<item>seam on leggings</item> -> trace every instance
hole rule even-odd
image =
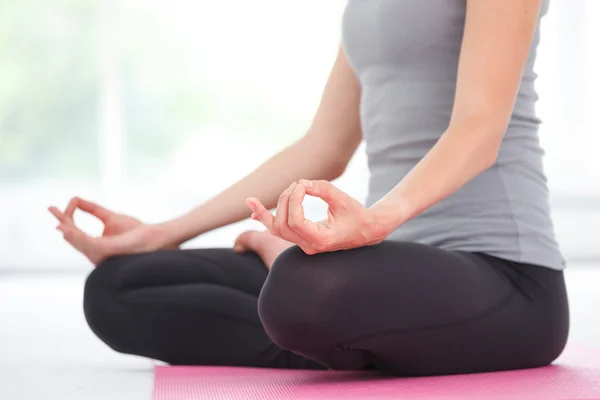
[[[420,327],[416,328],[402,329],[403,328],[385,330],[375,333],[365,335],[345,341],[343,343],[349,343],[354,342],[375,336],[394,332],[402,334],[403,333],[411,333],[423,331],[454,327],[459,325],[468,324],[483,319],[492,315],[501,310],[505,306],[514,298],[518,291],[513,287],[510,293],[504,298],[496,304],[485,310],[481,314],[444,324]],[[344,346],[344,344],[339,344],[336,346]]]
[[[201,307],[194,307],[176,306],[161,304],[154,305],[151,307],[144,304],[126,300],[123,296],[132,292],[144,290],[148,288],[142,288],[130,289],[125,292],[117,290],[113,283],[110,287],[110,292],[120,303],[140,309],[146,310],[159,309],[162,311],[177,310],[185,309],[183,310],[192,310],[201,311],[206,313],[216,315],[231,320],[242,323],[244,323],[263,328],[262,324],[255,324],[254,322],[240,319],[213,310],[209,310]],[[171,285],[164,285],[160,286],[151,286],[151,289],[160,288],[171,287]],[[202,285],[213,286],[217,286],[221,287],[221,285],[208,284],[204,283]],[[244,294],[250,296],[249,294],[239,291],[236,289],[228,288],[230,289]]]

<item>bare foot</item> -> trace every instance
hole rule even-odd
[[[262,232],[256,231],[248,231],[241,234],[236,240],[233,250],[239,253],[250,251],[257,253],[263,261],[269,270],[277,257],[286,249],[294,245],[294,244],[272,235],[267,231]]]

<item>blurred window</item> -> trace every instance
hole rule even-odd
[[[302,135],[311,121],[340,40],[340,19],[345,0],[288,2],[276,0],[169,1],[147,0],[60,0],[50,1],[21,0],[0,2],[0,236],[0,268],[65,268],[82,263],[82,258],[64,244],[52,228],[54,223],[44,208],[53,202],[63,206],[72,194],[80,194],[149,220],[159,220],[184,211],[231,183],[279,149]],[[542,141],[547,150],[546,165],[557,210],[567,207],[600,211],[600,162],[597,157],[600,141],[597,113],[600,108],[600,48],[593,38],[600,38],[600,2],[593,0],[554,0],[544,23],[537,67]],[[359,197],[364,195],[364,179],[344,180],[344,188]],[[226,244],[231,234],[217,233],[202,243]],[[354,173],[365,177],[364,155],[359,153]],[[99,225],[84,217],[83,224],[98,233]]]

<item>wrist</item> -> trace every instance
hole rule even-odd
[[[178,229],[176,222],[172,220],[170,221],[154,224],[149,225],[151,233],[152,240],[158,248],[167,248],[176,247],[183,243],[186,240],[183,240],[177,235]]]
[[[401,202],[393,202],[383,199],[369,207],[368,211],[370,214],[373,227],[376,235],[382,235],[386,237],[409,219],[409,214],[407,211],[408,208]]]

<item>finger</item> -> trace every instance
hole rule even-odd
[[[65,210],[65,216],[70,219],[73,220],[74,214],[77,208],[79,198],[77,197],[73,197],[69,202]]]
[[[344,192],[329,182],[324,180],[309,181],[307,180],[301,180],[300,182],[305,188],[306,194],[320,198],[328,204],[333,209],[345,208],[349,196]]]
[[[267,229],[271,232],[273,232],[273,227],[274,217],[262,204],[258,199],[254,198],[250,198],[245,202],[250,208],[256,216],[259,222],[263,223]]]
[[[88,258],[94,265],[98,265],[102,260],[111,255],[123,254],[118,251],[118,247],[114,242],[112,238],[99,238],[90,236],[71,223],[63,224],[63,230],[64,238],[76,249]],[[125,242],[123,246],[127,246],[127,242]]]
[[[293,190],[298,184],[294,182],[283,192],[279,198],[276,210],[273,227],[276,234],[280,235],[284,234],[288,230],[292,230],[287,226],[288,220],[288,211],[289,199]]]
[[[305,241],[316,247],[321,247],[330,241],[332,232],[330,228],[324,225],[317,224],[305,218],[304,209],[302,203],[307,192],[305,185],[298,185],[292,194],[289,201],[289,210],[288,225]]]
[[[66,217],[58,208],[52,206],[47,209],[62,223],[65,221]]]
[[[65,240],[75,248],[87,257],[91,259],[95,258],[95,256],[99,251],[98,246],[95,242],[99,239],[93,238],[77,228],[74,224],[68,222],[60,225],[58,228],[63,234]]]
[[[292,193],[294,193],[296,188],[301,185],[294,183],[285,191],[280,198],[275,217],[274,228],[275,234],[279,237],[283,239],[296,244],[302,247],[308,247],[311,245],[307,241],[295,232],[289,225],[289,203]]]
[[[96,217],[102,221],[106,221],[110,216],[115,214],[114,212],[93,202],[81,198],[77,198],[77,207],[83,211],[88,213]]]

